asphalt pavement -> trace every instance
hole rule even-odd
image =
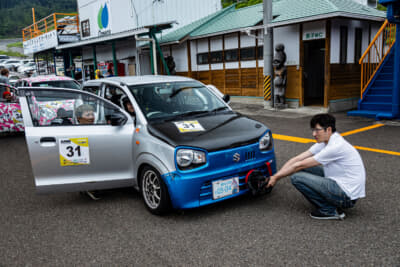
[[[367,197],[358,201],[355,207],[346,212],[347,216],[344,221],[324,221],[314,220],[309,217],[311,206],[286,178],[278,182],[271,194],[256,198],[244,196],[217,204],[183,212],[177,211],[162,217],[152,215],[147,211],[139,194],[130,188],[104,191],[100,201],[93,201],[77,193],[66,193],[50,195],[37,195],[24,136],[20,135],[0,136],[0,266],[58,266],[63,265],[86,266],[292,266],[400,266],[400,248],[399,197],[400,187],[399,170],[400,156],[384,153],[385,151],[400,152],[400,126],[395,120],[377,128],[346,136],[353,145],[374,149],[379,152],[360,150],[367,172]],[[243,104],[237,99],[231,103],[233,108],[268,125],[275,134],[312,139],[309,123],[312,114],[293,113],[265,110],[257,103]],[[301,143],[276,139],[274,143],[278,166],[293,156],[308,149],[313,143]],[[342,133],[376,124],[372,119],[347,117],[345,113],[335,113],[338,131]]]

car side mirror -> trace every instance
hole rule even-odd
[[[112,126],[118,126],[122,125],[126,123],[127,119],[125,116],[125,115],[118,111],[116,111],[111,114],[110,121]]]
[[[230,99],[230,95],[226,94],[221,98],[227,103],[229,103]]]

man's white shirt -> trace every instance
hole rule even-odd
[[[360,155],[356,149],[350,144],[339,134],[336,132],[331,135],[327,145],[324,142],[315,144],[308,150],[314,155],[313,157],[316,161],[323,165],[325,176],[335,181],[341,188],[352,200],[365,197],[365,184],[366,178],[365,169]]]

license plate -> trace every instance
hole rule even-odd
[[[227,196],[235,194],[239,192],[239,177],[234,177],[229,179],[223,180],[214,181],[212,184],[213,192],[213,199],[218,199]]]

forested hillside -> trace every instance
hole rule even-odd
[[[32,15],[32,7],[35,8],[35,12],[36,20],[43,18],[55,12],[65,13],[78,12],[76,7],[77,1],[75,0],[0,0],[0,38],[21,37],[21,33],[22,29],[32,24],[33,20]]]

